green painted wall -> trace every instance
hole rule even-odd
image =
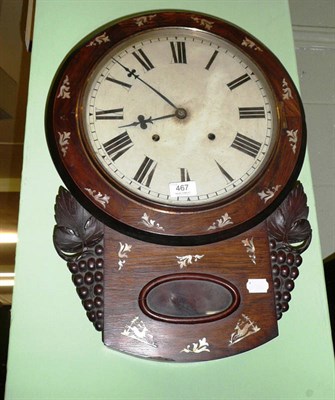
[[[138,11],[161,8],[181,8],[205,12],[219,16],[245,28],[271,48],[281,60],[297,83],[297,75],[288,4],[286,0],[110,0],[65,0],[37,0],[26,133],[20,216],[19,237],[16,271],[17,275],[13,308],[6,399],[95,399],[183,399],[230,399],[265,399],[334,399],[334,365],[317,227],[309,164],[307,159],[300,177],[309,198],[310,218],[314,233],[313,243],[306,253],[289,311],[279,323],[280,336],[255,350],[233,357],[205,363],[183,365],[151,362],[117,353],[104,347],[98,334],[87,320],[64,262],[55,253],[52,242],[54,199],[61,182],[50,159],[44,136],[44,110],[47,93],[57,67],[69,51],[83,36],[115,18]]]

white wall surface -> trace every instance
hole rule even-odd
[[[321,243],[322,257],[326,258],[335,252],[335,0],[289,0],[300,82],[301,93],[306,115],[308,138],[308,144],[311,167]]]

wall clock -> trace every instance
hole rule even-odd
[[[49,149],[59,173],[69,190],[61,189],[57,198],[54,243],[59,254],[66,259],[79,295],[89,318],[98,330],[103,331],[103,341],[109,347],[135,355],[159,360],[200,361],[223,357],[249,350],[272,339],[278,334],[277,319],[288,306],[303,251],[307,248],[311,237],[306,200],[301,184],[296,183],[305,153],[306,133],[301,101],[291,78],[278,60],[263,44],[246,32],[227,22],[208,15],[182,11],[153,11],[117,20],[88,36],[68,55],[58,71],[50,90],[46,111],[46,130]]]

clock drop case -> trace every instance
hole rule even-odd
[[[56,199],[54,241],[57,252],[66,260],[79,296],[89,319],[102,334],[105,346],[134,355],[157,360],[188,362],[209,360],[229,356],[255,348],[278,335],[277,321],[287,309],[302,260],[301,253],[308,247],[311,237],[306,196],[297,178],[303,162],[306,144],[304,115],[299,95],[288,73],[271,51],[247,32],[221,19],[192,12],[167,10],[147,12],[115,21],[90,35],[71,51],[60,67],[51,86],[46,111],[46,133],[50,152],[59,173],[68,189],[61,188]]]

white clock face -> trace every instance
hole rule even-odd
[[[264,170],[277,137],[277,119],[275,102],[271,91],[261,72],[253,62],[240,51],[217,36],[192,29],[172,28],[162,28],[137,35],[111,50],[99,64],[90,78],[85,91],[82,118],[87,143],[95,159],[108,177],[127,190],[140,197],[166,205],[189,206],[208,204],[229,198],[246,188]]]

